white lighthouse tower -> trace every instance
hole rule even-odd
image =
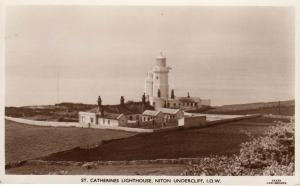
[[[159,90],[160,92],[160,97],[164,99],[168,99],[169,92],[168,75],[169,71],[171,68],[166,66],[166,58],[167,57],[163,56],[162,51],[159,56],[156,59],[156,65],[153,69],[153,94],[155,97],[159,97],[158,94]]]
[[[156,57],[156,64],[152,70],[148,74],[145,80],[145,90],[146,96],[151,105],[157,107],[163,107],[165,102],[168,100],[169,96],[169,91],[168,74],[171,68],[166,65],[166,58],[161,51],[158,57]]]

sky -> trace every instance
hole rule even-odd
[[[155,64],[155,57],[162,51],[167,58],[167,63],[172,69],[169,74],[170,89],[174,89],[176,96],[186,96],[188,91],[193,96],[198,96],[204,99],[211,99],[212,105],[273,101],[294,99],[295,64],[294,59],[294,9],[287,7],[245,7],[163,6],[34,6],[11,6],[6,9],[5,72],[5,106],[39,105],[63,102],[76,102],[96,104],[97,96],[101,96],[104,104],[118,104],[121,96],[125,96],[125,100],[131,100],[140,101],[144,90],[144,79],[147,73]]]

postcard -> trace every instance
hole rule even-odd
[[[1,170],[0,183],[50,183],[107,184],[174,185],[178,184],[203,185],[299,185],[299,122],[297,118],[299,87],[299,26],[299,4],[294,1],[144,1],[5,1],[1,6],[1,54],[1,99]]]

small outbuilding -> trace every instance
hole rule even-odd
[[[142,115],[142,122],[145,123],[149,122],[153,122],[153,121],[158,124],[162,123],[164,118],[164,114],[160,111],[152,110],[145,110]]]
[[[161,108],[157,108],[157,110],[162,112],[164,115],[165,122],[166,121],[177,121],[179,119],[184,117],[184,113],[183,110],[179,109],[162,108]]]

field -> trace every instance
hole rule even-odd
[[[103,143],[101,146],[90,149],[77,148],[53,154],[42,159],[46,160],[63,161],[93,161],[100,160],[104,161],[113,160],[143,160],[150,159],[173,158],[185,158],[202,157],[210,155],[230,155],[239,152],[240,144],[248,139],[246,132],[255,135],[260,135],[270,126],[274,125],[271,119],[255,118],[257,119],[251,119],[212,126],[206,128],[183,130],[146,134],[141,134],[124,139],[112,140]]]
[[[33,126],[27,125],[5,120],[5,154],[6,164],[11,162],[15,162],[23,160],[32,159],[43,156],[53,153],[66,150],[71,149],[78,146],[83,146],[99,144],[103,140],[115,139],[119,138],[123,138],[135,135],[135,133],[120,131],[93,129],[75,128],[59,127],[61,128],[49,127],[45,127]]]

